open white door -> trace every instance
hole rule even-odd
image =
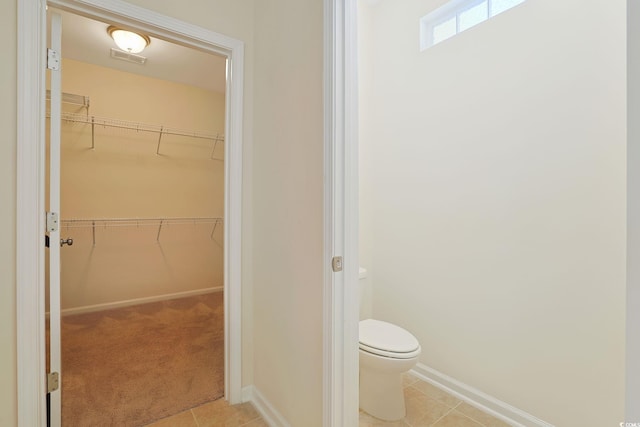
[[[50,47],[47,52],[47,65],[50,75],[50,134],[49,155],[50,159],[49,168],[49,203],[47,215],[47,227],[49,246],[49,313],[50,317],[49,362],[50,369],[48,373],[47,389],[49,394],[49,426],[54,427],[61,427],[61,350],[60,327],[60,254],[61,242],[59,225],[60,205],[60,137],[61,115],[61,42],[62,20],[60,15],[51,12],[50,35]]]

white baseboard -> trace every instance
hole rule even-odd
[[[246,386],[242,388],[241,395],[241,399],[242,403],[251,402],[253,395],[252,397],[254,387],[252,386]]]
[[[479,409],[515,427],[554,427],[553,425],[541,420],[530,414],[495,398],[423,364],[419,363],[410,372],[417,377],[437,387]]]
[[[251,402],[261,415],[265,422],[271,427],[291,427],[287,421],[259,391],[255,386],[251,385],[252,386],[247,386],[242,389],[242,398],[243,402]]]
[[[206,294],[210,293],[223,291],[224,287],[216,287],[212,288],[207,288],[169,294],[160,295],[107,303],[79,307],[61,310],[61,316],[65,316],[99,311],[130,306],[135,305],[161,301],[181,298]]]

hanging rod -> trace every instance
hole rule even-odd
[[[64,103],[79,105],[83,107],[88,109],[90,106],[90,100],[89,96],[78,95],[74,94],[66,93],[63,92],[60,100]],[[46,99],[49,100],[51,99],[51,95],[50,90],[46,90]]]
[[[211,140],[217,142],[224,141],[224,136],[219,134],[215,135],[197,131],[192,131],[165,127],[160,125],[148,124],[108,118],[63,112],[62,115],[62,120],[70,122],[90,124],[97,126],[110,127],[123,129],[134,130],[138,132],[149,132],[158,133],[162,135],[171,135],[184,136],[194,138]]]
[[[214,240],[214,234],[218,224],[223,223],[223,217],[188,217],[176,218],[113,218],[79,219],[64,219],[60,221],[63,228],[86,228],[90,227],[92,231],[93,246],[96,246],[96,228],[121,227],[157,226],[158,229],[155,241],[159,242],[161,233],[163,226],[172,225],[180,225],[213,224],[213,228],[210,236],[211,240]]]

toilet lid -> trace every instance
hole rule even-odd
[[[361,346],[370,349],[375,349],[390,353],[412,353],[420,348],[418,341],[413,335],[404,329],[396,325],[383,321],[371,319],[367,319],[359,322],[359,341]]]

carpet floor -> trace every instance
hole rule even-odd
[[[111,310],[63,317],[61,322],[62,346],[62,421],[65,427],[112,426],[141,426],[222,397],[224,392],[224,338],[223,293],[217,293],[134,306]]]

